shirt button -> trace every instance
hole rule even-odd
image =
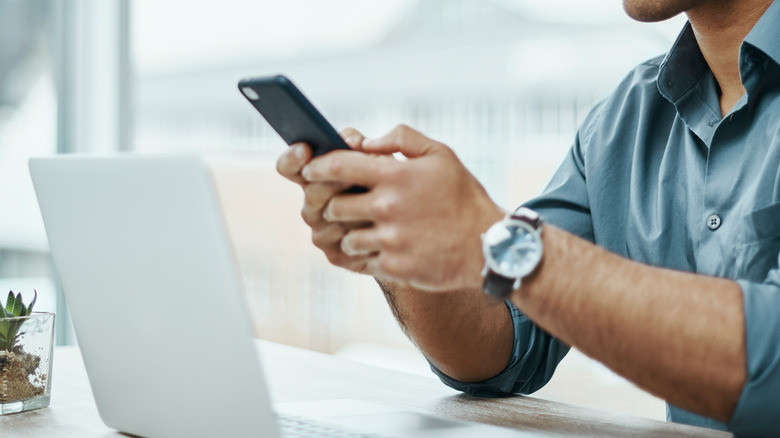
[[[711,214],[707,219],[707,226],[711,231],[717,230],[720,226],[722,221],[720,216],[716,214]]]

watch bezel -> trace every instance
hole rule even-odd
[[[510,217],[503,220],[492,225],[485,234],[482,235],[483,248],[483,252],[486,263],[485,264],[486,271],[489,270],[504,277],[518,280],[533,272],[541,260],[543,255],[543,247],[541,237],[541,227],[536,228],[525,221]],[[500,227],[506,229],[510,226],[516,226],[525,230],[534,236],[534,241],[538,249],[535,253],[535,258],[529,263],[525,265],[528,267],[519,273],[515,272],[507,272],[501,268],[498,262],[492,255],[491,246],[487,241],[485,237],[495,227]]]

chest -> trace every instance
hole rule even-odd
[[[743,278],[761,282],[769,270],[777,266],[780,249],[780,116],[780,98],[765,98],[760,105],[748,107],[713,126],[705,141],[679,117],[670,117],[666,125],[642,130],[630,146],[621,145],[598,157],[592,157],[594,161],[615,159],[624,164],[610,173],[588,175],[595,238],[598,244],[632,259],[653,265],[732,278]]]

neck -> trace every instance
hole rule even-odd
[[[739,69],[739,50],[742,42],[758,20],[770,5],[773,0],[715,0],[717,1],[700,2],[700,5],[686,11],[700,49],[714,76],[720,88],[720,98],[721,114],[726,115],[745,92],[741,79]]]

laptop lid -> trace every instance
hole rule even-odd
[[[157,437],[278,436],[260,363],[253,344],[251,324],[245,308],[236,269],[211,177],[206,165],[193,156],[124,156],[101,157],[89,156],[64,156],[30,159],[30,169],[55,264],[63,288],[101,419],[109,426],[131,434]]]

